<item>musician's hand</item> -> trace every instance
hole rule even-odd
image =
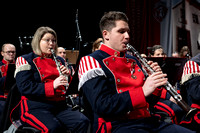
[[[167,75],[162,73],[161,71],[157,72],[152,73],[154,74],[149,75],[149,76],[146,80],[142,88],[143,88],[143,90],[145,97],[146,97],[153,93],[156,88],[162,86],[166,84],[168,79],[164,77],[168,76]]]
[[[53,85],[54,89],[55,89],[62,85],[66,86],[68,83],[68,81],[67,81],[65,76],[62,75],[60,76],[53,81]]]
[[[156,72],[161,71],[162,71],[160,67],[157,62],[149,61],[146,63],[151,66],[150,67]]]
[[[176,100],[171,96],[169,100],[175,103],[176,104],[177,104]]]
[[[60,69],[63,75],[65,75],[69,76],[70,75],[70,71],[66,66],[62,65],[61,64]]]

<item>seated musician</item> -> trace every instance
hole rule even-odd
[[[148,66],[149,64],[155,72],[147,77],[139,61],[134,56],[126,55],[125,53],[127,49],[126,45],[129,43],[129,33],[128,18],[124,13],[116,11],[111,11],[104,14],[100,21],[100,27],[104,42],[101,46],[100,49],[92,53],[81,58],[79,65],[79,88],[83,93],[84,100],[88,108],[90,108],[93,116],[93,132],[95,133],[99,132],[104,133],[149,133],[160,133],[169,132],[171,133],[194,132],[175,124],[160,121],[153,116],[150,107],[154,105],[151,102],[154,98],[159,100],[162,89],[157,87],[167,84],[166,74],[163,74],[159,65],[154,62],[148,62]]]
[[[56,51],[57,47],[57,36],[55,31],[49,27],[39,27],[35,33],[31,43],[33,51],[31,53],[18,57],[16,61],[16,72],[15,70],[16,78],[16,83],[19,90],[21,94],[21,102],[20,109],[21,115],[20,119],[24,125],[29,125],[34,127],[44,133],[62,133],[68,130],[72,132],[77,132],[86,133],[89,125],[89,121],[87,117],[78,111],[72,111],[71,107],[67,106],[66,99],[66,86],[69,81],[65,77],[69,75],[69,71],[64,66],[64,60],[60,57],[56,57],[58,64],[54,60],[52,53],[50,49]],[[60,68],[56,67],[60,65]]]
[[[179,123],[182,119],[185,113],[184,112],[177,104],[175,99],[168,93],[166,89],[163,89],[162,91],[161,98],[157,103],[155,106],[155,109],[158,111],[162,111],[168,114],[169,117],[171,117],[171,121],[167,121],[170,122],[174,123],[179,124]],[[152,57],[164,57],[165,53],[164,55],[164,50],[162,46],[160,45],[154,45],[152,48],[149,56]],[[164,114],[163,117],[164,121],[167,118]],[[177,87],[178,91],[176,91],[180,93],[180,89],[178,88]]]
[[[200,132],[200,53],[199,53],[186,62],[184,66],[182,75],[181,80],[181,93],[183,97],[183,98],[188,104],[190,106],[195,109],[197,109],[195,113],[190,117],[182,120],[180,124],[191,129],[196,130],[199,132]]]
[[[66,54],[67,56],[65,48],[61,47],[58,47],[56,53],[56,55],[61,57],[65,60],[65,64],[67,65],[65,65],[70,71],[70,80],[74,74],[74,69],[72,65],[69,65],[69,63],[67,59],[67,58]]]
[[[13,44],[7,43],[2,46],[1,54],[3,57],[2,61],[0,61],[0,116],[2,112],[5,104],[5,101],[9,92],[8,93],[8,88],[5,88],[5,82],[8,68],[8,64],[13,63],[15,63],[16,52],[16,48]]]

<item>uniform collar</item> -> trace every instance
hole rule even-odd
[[[42,53],[41,57],[44,58],[52,58],[52,54],[46,54]]]
[[[110,55],[114,55],[115,57],[119,56],[118,57],[122,56],[126,55],[125,54],[121,52],[121,53],[118,51],[111,48],[104,44],[102,44],[100,48],[100,50],[101,50],[109,54]]]
[[[11,63],[15,63],[15,61],[11,62],[7,61],[3,59],[2,58],[2,63],[7,64]]]

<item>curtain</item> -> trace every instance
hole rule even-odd
[[[160,0],[127,0],[126,3],[126,13],[129,19],[130,33],[130,43],[134,48],[140,52],[138,53],[146,53],[144,54],[148,55],[148,47],[152,47],[154,45],[159,45],[160,43],[160,23],[159,18],[157,19],[156,17],[158,12],[156,11],[155,7],[155,3],[159,1]]]

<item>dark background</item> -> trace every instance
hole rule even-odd
[[[31,42],[31,38],[34,34],[37,29],[41,26],[48,26],[52,28],[56,31],[58,38],[58,45],[63,47],[69,50],[76,49],[78,50],[79,48],[77,41],[77,27],[75,22],[76,18],[77,10],[78,8],[78,19],[79,27],[82,39],[81,45],[89,45],[99,37],[101,36],[99,29],[99,23],[100,19],[105,12],[112,10],[116,10],[125,12],[126,2],[125,0],[120,0],[116,1],[112,0],[90,1],[76,0],[74,1],[34,1],[20,2],[6,1],[0,3],[0,14],[1,18],[0,31],[0,44],[8,43],[8,42],[12,43],[16,46],[17,50],[17,56],[22,54],[27,53],[31,50],[29,45],[24,45]],[[23,43],[23,47],[20,47],[19,36]]]

